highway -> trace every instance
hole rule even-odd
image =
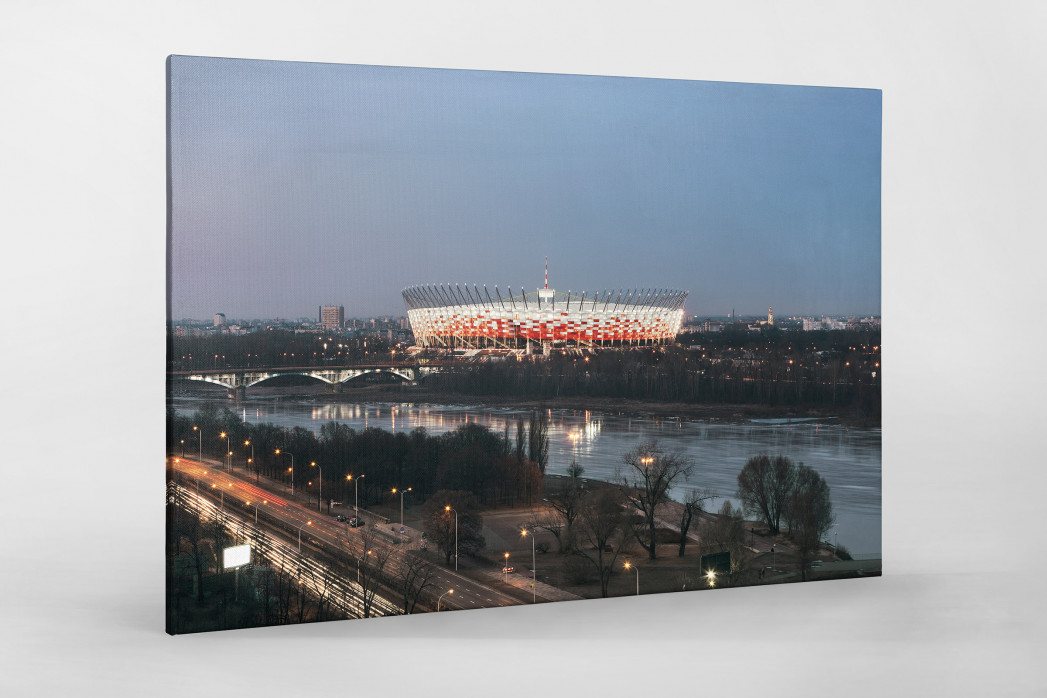
[[[257,511],[257,528],[288,546],[297,554],[299,534],[301,538],[302,556],[317,564],[323,565],[323,557],[315,550],[323,550],[344,560],[346,555],[356,557],[370,550],[379,557],[387,555],[386,574],[394,579],[404,568],[415,553],[381,537],[372,527],[354,528],[258,486],[212,463],[185,458],[169,457],[167,466],[189,478],[183,486],[185,492],[231,514],[236,514],[248,527],[253,526]],[[445,595],[440,603],[441,609],[455,610],[484,608],[523,604],[521,600],[434,563],[433,586],[427,591],[433,599],[452,588],[455,593]],[[339,580],[343,584],[350,584],[358,596],[359,589],[354,578]]]

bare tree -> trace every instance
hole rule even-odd
[[[435,585],[435,571],[434,566],[420,556],[414,553],[405,552],[397,573],[397,581],[402,593],[403,603],[403,613],[407,615],[412,613],[420,600],[427,590]]]
[[[823,478],[813,469],[802,464],[797,467],[792,491],[787,503],[785,515],[789,528],[790,538],[797,543],[797,549],[800,559],[802,580],[806,581],[807,565],[820,548],[822,539],[835,522],[835,517],[831,501],[829,487]]]
[[[204,600],[203,585],[204,574],[208,571],[213,554],[213,550],[209,550],[204,546],[205,536],[205,527],[197,513],[186,511],[178,513],[173,519],[174,555],[188,554],[194,569],[195,577],[194,585],[196,601],[202,604]],[[178,512],[184,499],[184,494],[176,490],[174,503],[172,507],[174,512]]]
[[[391,547],[377,538],[376,529],[372,527],[363,527],[355,530],[359,533],[349,537],[348,554],[347,562],[350,574],[355,571],[360,589],[360,599],[363,619],[370,617],[373,610],[375,597],[385,576],[391,553]]]
[[[573,550],[575,536],[574,529],[582,500],[586,492],[586,485],[581,476],[584,470],[573,462],[566,477],[557,479],[551,486],[545,501],[549,507],[534,514],[530,522],[531,527],[548,531],[556,538],[560,554]]]
[[[575,550],[575,554],[589,560],[596,568],[600,580],[602,597],[608,597],[608,586],[614,563],[626,539],[626,523],[629,517],[624,508],[623,496],[618,489],[606,487],[597,490],[587,495],[581,503],[579,511],[579,538],[587,542],[588,546],[578,545]]]
[[[332,603],[332,596],[336,590],[335,585],[338,577],[332,569],[324,564],[313,566],[305,566],[302,571],[302,578],[305,583],[303,591],[310,591],[315,595],[317,607],[315,620],[320,621],[327,619],[325,615]]]
[[[730,501],[725,501],[721,506],[717,515],[703,527],[700,549],[703,554],[729,552],[731,561],[730,573],[725,584],[731,586],[741,581],[741,575],[750,567],[751,553],[745,545],[746,532],[740,510],[733,507]],[[706,571],[699,569],[699,576],[703,575]]]
[[[545,413],[541,413],[537,410],[531,410],[528,429],[528,460],[537,464],[540,472],[544,475],[548,461],[548,451],[549,447],[548,434],[548,421]]]
[[[480,552],[486,543],[483,534],[483,518],[479,513],[475,497],[470,492],[454,490],[440,490],[433,495],[425,505],[424,514],[424,529],[427,536],[445,556],[445,564],[450,565],[452,557],[456,554]]]
[[[683,557],[685,553],[688,532],[693,520],[700,512],[704,511],[704,506],[705,502],[716,497],[711,491],[706,489],[692,489],[687,494],[684,499],[680,525],[680,539],[678,556]]]
[[[628,502],[643,514],[643,525],[634,528],[635,538],[648,553],[651,560],[656,559],[656,508],[668,499],[668,494],[675,481],[690,474],[693,468],[691,463],[678,454],[665,452],[656,442],[642,443],[623,457],[625,470],[617,479]]]
[[[737,496],[741,500],[744,510],[750,514],[760,516],[769,528],[771,535],[776,535],[780,533],[782,517],[792,492],[796,475],[796,468],[790,459],[780,455],[772,458],[767,455],[759,455],[749,459],[737,478],[738,485]]]

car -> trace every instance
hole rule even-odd
[[[346,522],[347,518],[343,515],[338,515],[335,517],[337,522]]]
[[[513,567],[503,567],[503,571],[502,569],[503,574],[511,573],[514,572],[515,568]]]
[[[358,527],[364,525],[364,519],[360,518],[354,516],[349,518],[348,522],[350,527]]]

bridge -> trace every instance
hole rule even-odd
[[[303,376],[316,379],[331,386],[333,390],[340,392],[343,384],[350,380],[369,374],[391,374],[411,383],[440,370],[440,365],[421,365],[413,363],[388,363],[342,367],[323,366],[319,367],[290,367],[234,369],[230,368],[189,371],[168,371],[169,378],[210,383],[229,389],[231,397],[240,398],[245,397],[246,389],[264,381],[281,376]]]

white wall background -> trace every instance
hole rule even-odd
[[[117,695],[308,694],[550,695],[757,694],[1043,695],[1047,679],[1034,660],[1044,654],[1042,495],[1047,481],[1039,435],[1047,392],[1043,356],[1047,90],[1043,41],[1047,12],[1041,3],[907,2],[684,3],[574,2],[253,2],[6,2],[0,15],[0,227],[4,238],[0,399],[4,425],[0,485],[0,693],[7,695]],[[397,619],[255,630],[173,638],[163,635],[162,506],[165,205],[164,58],[170,54],[883,88],[884,94],[884,578]]]

